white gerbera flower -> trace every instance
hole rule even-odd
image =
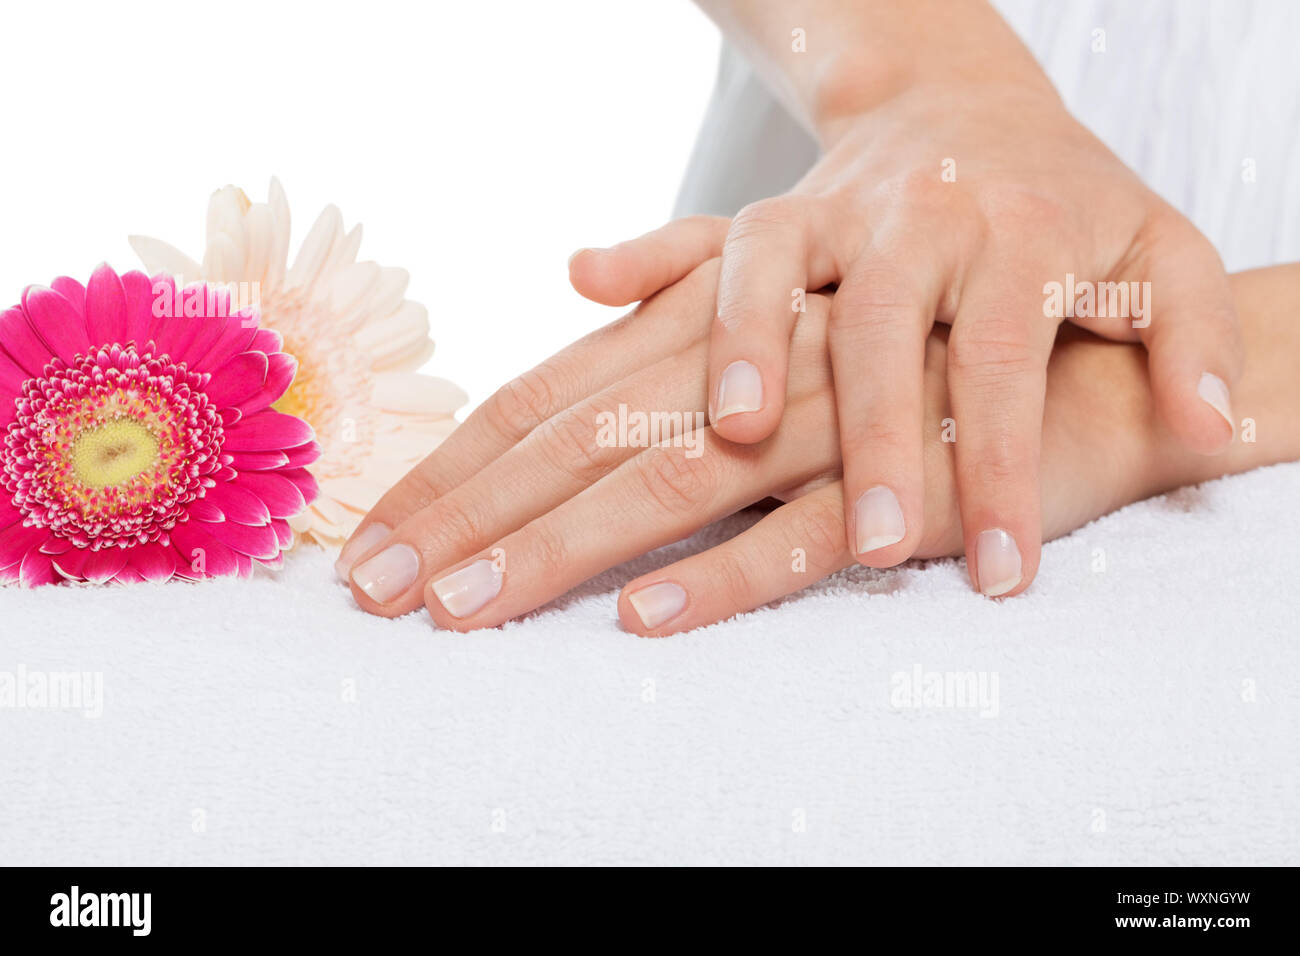
[[[285,350],[300,361],[296,379],[274,407],[304,419],[314,427],[323,454],[310,468],[320,487],[320,496],[292,524],[297,531],[327,545],[340,545],[378,498],[457,426],[453,413],[467,401],[464,391],[449,381],[414,372],[433,354],[426,308],[404,297],[410,276],[405,270],[356,261],[362,227],[345,231],[340,211],[332,204],[323,211],[301,245],[292,267],[287,266],[290,223],[288,203],[279,181],[272,178],[267,203],[251,203],[243,191],[230,185],[214,193],[208,206],[206,250],[201,264],[165,242],[136,235],[128,239],[150,273],[166,272],[184,280],[231,285],[233,293],[260,309],[262,325],[282,334]]]

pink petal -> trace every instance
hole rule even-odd
[[[10,567],[19,564],[30,550],[38,550],[41,544],[52,535],[48,529],[41,527],[27,527],[19,524],[11,526],[0,532],[0,567]]]
[[[32,377],[40,375],[53,356],[49,348],[32,327],[20,307],[14,307],[0,314],[0,340],[9,356]]]
[[[218,526],[197,526],[193,521],[176,525],[170,532],[172,544],[179,554],[178,572],[188,576],[203,577],[220,577],[234,574],[239,570],[236,552],[211,535],[205,528]],[[193,568],[199,557],[195,552],[201,553],[204,568],[201,572]]]
[[[274,472],[259,472],[254,471],[241,473],[237,483],[248,490],[264,503],[269,512],[270,517],[278,519],[288,518],[299,514],[307,505],[304,495],[295,482]]]
[[[295,468],[303,467],[316,461],[320,458],[321,448],[314,440],[292,448],[284,449],[289,460],[288,465]]]
[[[33,587],[56,583],[60,578],[54,568],[50,556],[42,554],[37,550],[31,550],[23,559],[19,573],[19,580],[24,586]]]
[[[38,286],[29,286],[23,292],[23,307],[32,326],[51,351],[69,365],[73,364],[77,355],[89,353],[91,346],[84,319],[66,298],[50,289]]]
[[[141,349],[150,338],[150,326],[153,319],[153,312],[156,295],[153,281],[142,272],[133,271],[122,275],[120,279],[124,292],[126,304],[126,326],[122,334],[124,342],[136,342],[137,349]]]
[[[199,521],[211,523],[225,521],[225,514],[206,495],[193,501],[185,508],[192,518]]]
[[[268,354],[283,351],[283,339],[279,332],[268,328],[257,328],[254,333],[249,348],[264,352]]]
[[[82,576],[89,581],[102,584],[115,576],[127,563],[126,549],[114,546],[90,552],[87,556],[81,570]]]
[[[253,327],[243,327],[240,321],[227,321],[220,334],[207,353],[190,365],[196,371],[215,371],[221,368],[236,355],[249,349],[257,329]]]
[[[298,361],[286,353],[278,352],[268,356],[268,369],[265,383],[256,392],[240,401],[237,405],[246,416],[268,407],[280,398],[288,389],[297,371]]]
[[[23,384],[32,376],[1,348],[0,350],[0,397],[7,401],[12,401],[19,393]]]
[[[151,543],[131,549],[129,556],[129,568],[135,570],[145,581],[156,582],[166,581],[176,573],[178,559],[175,551],[157,543]]]
[[[69,551],[51,556],[56,570],[66,577],[77,581],[84,580],[82,570],[86,560],[93,552],[87,548],[74,548]]]
[[[85,315],[86,288],[77,280],[67,276],[63,276],[51,281],[51,288],[65,297],[79,313]]]
[[[242,420],[225,430],[225,449],[231,451],[261,451],[292,448],[314,439],[314,433],[309,425],[299,418],[270,410],[265,410]]]
[[[242,525],[263,526],[270,522],[271,514],[266,503],[252,491],[236,482],[224,482],[209,490],[204,498],[223,511],[228,522],[235,522]]]
[[[293,531],[288,521],[277,519],[272,521],[271,526],[275,530],[279,546],[282,550],[290,547],[293,541]],[[279,560],[279,556],[277,556],[277,563]]]
[[[212,373],[212,380],[203,388],[209,400],[218,408],[236,405],[262,387],[267,377],[268,357],[263,353],[254,351],[240,354]]]
[[[303,496],[305,503],[309,504],[319,496],[319,490],[316,480],[306,469],[297,468],[279,470],[276,474],[293,482]]]
[[[89,341],[96,347],[114,344],[124,344],[127,327],[127,302],[124,288],[117,274],[106,264],[101,264],[92,275],[85,296],[85,317]]]
[[[282,451],[269,451],[232,452],[230,466],[239,472],[271,470],[289,466],[290,462],[289,456]]]
[[[161,273],[150,279],[148,319],[148,330],[144,338],[157,344],[161,352],[170,354],[170,348],[174,346],[185,320],[178,299],[179,294],[175,280],[169,275]],[[133,309],[137,306],[133,301],[129,307]]]
[[[232,522],[226,522],[207,526],[218,539],[239,554],[261,559],[272,559],[280,552],[276,532],[269,524],[256,527]]]

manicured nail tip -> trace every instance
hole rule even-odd
[[[882,485],[870,488],[859,496],[854,506],[854,517],[857,533],[857,554],[863,554],[898,543],[905,537],[906,531],[904,519],[898,500],[891,489]]]
[[[391,535],[391,528],[381,522],[373,522],[345,544],[334,566],[336,575],[341,582],[347,583],[357,557],[367,552]]]
[[[481,559],[432,583],[432,588],[439,601],[451,616],[461,619],[476,613],[500,593],[503,582],[503,574],[490,559]]]
[[[1235,424],[1231,408],[1229,391],[1225,382],[1220,378],[1212,373],[1204,372],[1199,380],[1196,394],[1222,416],[1232,429],[1235,435]]]
[[[731,363],[724,371],[719,384],[715,421],[737,413],[755,412],[761,410],[763,401],[763,388],[761,376],[755,365],[743,360]]]
[[[682,611],[686,605],[687,597],[685,590],[677,584],[670,582],[660,582],[638,590],[629,594],[628,599],[646,629],[652,629],[664,624]]]
[[[903,540],[904,535],[881,535],[867,538],[859,541],[858,554],[865,554],[895,544]]]
[[[983,589],[982,592],[986,597],[997,597],[1009,592],[1019,585],[1022,576],[1016,575],[1016,576],[994,584]]]
[[[1008,593],[1020,584],[1022,577],[1022,559],[1015,540],[1011,534],[1001,529],[989,529],[980,533],[976,540],[976,577],[981,593],[988,597],[995,597]]]
[[[352,572],[351,579],[364,593],[377,603],[386,605],[409,589],[418,576],[420,561],[418,553],[407,544],[400,543],[390,546],[356,567]]]

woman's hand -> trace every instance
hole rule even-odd
[[[844,465],[844,505],[857,558],[870,567],[889,567],[919,552],[924,533],[924,411],[924,345],[934,322],[950,324],[948,383],[957,431],[958,492],[973,583],[987,594],[1019,594],[1036,574],[1042,537],[1038,487],[1045,372],[1058,325],[1067,319],[1106,338],[1146,343],[1160,416],[1187,447],[1206,454],[1224,452],[1234,433],[1229,392],[1241,372],[1240,334],[1222,264],[1209,242],[1069,115],[1041,71],[1018,43],[986,33],[988,44],[951,61],[929,48],[925,65],[909,70],[822,56],[851,17],[898,17],[897,5],[808,4],[792,22],[820,13],[826,21],[809,27],[809,52],[801,58],[780,50],[788,29],[736,20],[774,19],[773,9],[721,2],[708,4],[728,32],[750,39],[776,90],[798,68],[791,98],[808,97],[804,118],[818,133],[825,155],[790,194],[749,205],[732,220],[690,218],[609,250],[582,251],[570,263],[575,288],[599,302],[626,305],[671,283],[721,248],[722,261],[708,361],[710,418],[720,437],[749,444],[773,434],[786,411],[789,344],[804,292],[837,284],[829,331]],[[910,21],[932,25],[925,43],[941,48],[945,13],[928,20],[919,6]],[[888,23],[901,43],[911,37],[907,23]],[[1092,287],[1092,300],[1073,300],[1083,287]],[[848,39],[868,47],[867,31]]]
[[[719,264],[714,260],[619,321],[577,343],[502,389],[377,505],[345,548],[338,565],[364,610],[392,617],[425,604],[440,627],[461,630],[500,625],[557,597],[598,572],[669,542],[773,493],[794,498],[734,540],[627,584],[619,601],[620,617],[630,631],[657,636],[720,620],[802,588],[852,561],[844,539],[832,381],[825,348],[831,307],[824,296],[809,297],[809,312],[794,333],[787,413],[773,438],[750,446],[721,441],[709,428],[671,433],[665,447],[637,448],[601,440],[603,413],[702,413],[708,400],[698,372],[707,344]],[[1061,342],[1051,362],[1043,437],[1044,529],[1052,537],[1131,501],[1182,483],[1300,454],[1289,418],[1273,415],[1268,443],[1239,444],[1224,458],[1208,459],[1183,452],[1154,418],[1141,350],[1076,336]],[[963,535],[955,501],[956,463],[953,443],[942,441],[940,422],[950,414],[945,386],[947,353],[940,330],[926,348],[926,433],[925,532],[916,552],[923,557],[960,553]],[[1300,353],[1296,331],[1256,302],[1251,308],[1271,323],[1259,352],[1265,377],[1242,394],[1256,415],[1300,405],[1286,370]],[[808,572],[792,571],[791,551],[804,548]]]

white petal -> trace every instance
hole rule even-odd
[[[386,410],[418,412],[429,414],[440,412],[450,413],[463,406],[468,400],[466,393],[458,386],[445,379],[412,373],[398,372],[383,372],[375,376],[375,383],[371,401],[375,405]]]
[[[220,234],[210,239],[203,264],[203,275],[206,280],[224,283],[238,281],[244,260],[243,250],[229,234]]]
[[[284,285],[291,289],[310,285],[316,278],[322,267],[328,260],[335,243],[342,239],[342,219],[338,208],[330,204],[320,215],[304,240],[295,259],[294,264],[287,274]]]
[[[362,228],[360,223],[347,233],[342,242],[335,245],[327,262],[321,271],[322,277],[326,277],[335,270],[343,269],[355,263],[357,254],[362,240]]]
[[[269,256],[267,273],[265,277],[266,293],[274,292],[282,285],[287,269],[287,260],[291,226],[291,216],[286,196],[278,178],[272,177],[268,192],[268,204],[272,212],[274,231]]]
[[[265,285],[267,268],[274,238],[273,216],[270,208],[267,204],[259,203],[251,206],[245,220],[247,247],[244,270],[237,278],[242,281],[255,282]]]
[[[161,272],[180,277],[186,282],[202,278],[202,269],[197,262],[166,242],[146,236],[129,236],[127,240],[143,263],[146,272],[153,275]]]
[[[370,292],[381,279],[381,269],[374,263],[354,263],[329,276],[327,285],[322,286],[316,299],[323,301],[339,328],[348,328],[344,317],[351,316],[358,305],[368,299]]]
[[[402,356],[419,352],[428,338],[429,326],[427,309],[419,303],[407,301],[396,311],[387,317],[369,321],[359,327],[352,338],[355,344],[372,355],[377,365],[390,364],[400,360]]]

